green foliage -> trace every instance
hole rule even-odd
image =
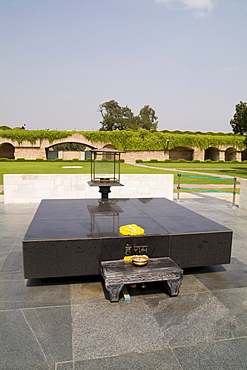
[[[42,158],[36,158],[36,161],[39,162],[41,162],[45,160]]]
[[[12,129],[8,126],[2,125],[4,126],[0,126],[0,130],[8,130]]]
[[[149,163],[150,162],[151,163],[155,163],[159,161],[156,159],[150,159]]]
[[[177,134],[165,133],[156,131],[152,132],[148,130],[141,129],[137,131],[129,131],[125,130],[121,131],[105,131],[85,132],[81,132],[87,139],[93,142],[101,141],[107,143],[111,143],[119,150],[167,150],[167,140],[169,140],[169,144],[168,149],[181,146],[191,148],[196,146],[202,149],[206,149],[210,147],[217,147],[220,145],[225,145],[242,149],[245,147],[244,138],[238,135],[224,135],[220,136],[202,135]]]
[[[247,103],[245,102],[240,101],[240,103],[236,105],[236,111],[234,115],[233,119],[231,119],[230,124],[232,127],[234,134],[240,134],[242,135],[247,134]]]
[[[126,130],[140,130],[138,129],[157,130],[158,119],[156,115],[154,110],[149,105],[145,105],[140,111],[139,115],[136,117],[128,106],[122,108],[115,100],[111,100],[100,105],[99,110],[102,116],[101,126],[100,131]]]
[[[202,135],[219,136],[229,136],[229,135],[233,136],[235,134],[231,132],[228,133],[218,132],[205,132],[197,131],[191,132],[193,131],[188,131],[172,130],[174,131],[166,130],[162,130],[161,132],[165,133],[176,134],[183,134],[198,135]]]
[[[137,165],[139,163],[143,163],[143,160],[141,159],[136,159],[135,163],[136,161]]]
[[[213,161],[211,159],[207,159],[203,162],[206,163],[212,163]],[[216,162],[214,162],[214,163],[215,163]]]
[[[17,158],[16,161],[23,162],[25,161],[25,158]]]
[[[198,160],[192,160],[192,163],[200,163],[202,161]]]
[[[54,140],[59,140],[64,138],[68,138],[73,134],[80,134],[97,146],[98,142],[114,145],[118,150],[129,150],[133,151],[142,150],[167,150],[167,140],[169,140],[168,150],[179,146],[191,148],[194,147],[198,147],[202,149],[206,149],[210,147],[217,147],[220,145],[225,145],[243,150],[245,147],[245,140],[244,136],[238,135],[223,135],[219,136],[213,135],[185,134],[176,134],[168,132],[161,132],[142,129],[137,131],[130,130],[100,131],[81,131],[79,132],[69,131],[25,130],[19,130],[14,129],[10,130],[0,130],[0,137],[9,139],[16,141],[20,144],[25,140],[26,140],[33,144],[38,140],[42,140],[47,139],[50,143]]]
[[[104,103],[100,105],[100,109],[99,110],[102,116],[101,126],[100,130],[103,131],[122,130],[130,127],[135,129],[134,115],[130,109],[131,108],[125,107],[121,107],[115,100],[111,100],[109,101]]]
[[[176,161],[179,163],[188,163],[188,161],[184,159],[180,159]]]
[[[20,129],[14,128],[16,129],[6,130],[0,130],[0,137],[10,139],[14,141],[17,141],[20,145],[24,140],[28,141],[33,144],[38,140],[48,139],[49,143],[50,143],[56,140],[62,139],[67,137],[76,132],[70,131],[60,131],[50,130],[52,131],[46,130],[26,130]]]
[[[155,113],[154,109],[148,106],[150,105],[146,105],[140,110],[139,117],[139,121],[140,123],[139,128],[150,130],[157,130],[158,120],[158,118]]]

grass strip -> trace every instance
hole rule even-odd
[[[11,162],[0,162],[0,185],[3,185],[3,175],[6,174],[90,174],[91,170],[91,166],[90,162],[84,161],[78,161],[74,163],[70,161],[56,162],[51,162],[47,161],[41,162]],[[156,169],[151,166],[145,167],[141,167],[128,164],[122,162],[120,170],[122,174],[174,174],[174,183],[177,184],[178,172],[176,171],[172,171],[173,166],[170,170]],[[229,179],[205,179],[196,176],[195,178],[189,177],[184,178],[181,182],[181,187],[183,182],[187,184],[229,184]],[[240,170],[247,176],[247,165],[245,164],[239,169],[229,171],[229,176],[234,177],[245,177],[240,175]],[[186,169],[181,167],[181,169],[193,171],[193,166],[199,164],[191,164],[191,167],[188,167],[188,164],[181,163],[182,166],[186,165]],[[222,174],[222,171],[210,170],[205,170],[204,173],[213,173]],[[187,176],[189,173],[181,171],[181,174]],[[73,166],[82,166],[82,168],[73,168]],[[67,166],[71,168],[62,168]],[[161,163],[165,165],[167,164]]]

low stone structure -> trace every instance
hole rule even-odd
[[[217,265],[230,263],[231,256],[232,230],[165,198],[126,198],[103,202],[98,199],[46,199],[41,202],[23,240],[24,277],[28,279],[71,276],[95,275],[100,274],[101,261],[110,261],[122,259],[126,255],[130,255],[131,251],[146,250],[146,254],[151,258],[170,257],[176,264],[182,268]],[[124,236],[119,231],[119,227],[130,223],[138,225],[145,230],[145,234],[139,235]],[[135,266],[136,269],[146,268]],[[151,281],[147,279],[143,281]]]
[[[6,174],[4,177],[4,203],[8,204],[13,203],[38,203],[43,199],[56,199],[99,198],[100,196],[98,187],[89,187],[90,175],[88,174],[26,174]],[[121,174],[121,183],[125,186],[117,187],[111,187],[111,192],[108,198],[124,198],[135,197],[137,198],[164,197],[170,200],[173,200],[173,186],[174,178],[173,174]]]

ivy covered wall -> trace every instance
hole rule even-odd
[[[23,141],[29,141],[32,145],[38,140],[47,139],[51,143],[55,140],[59,140],[67,138],[74,134],[82,134],[88,141],[95,142],[111,143],[118,149],[128,151],[143,150],[147,151],[152,150],[164,150],[168,148],[170,149],[181,146],[190,148],[195,147],[202,149],[206,149],[210,147],[218,147],[222,145],[229,147],[233,147],[242,150],[246,147],[245,142],[245,136],[228,134],[222,134],[218,135],[212,134],[175,133],[169,132],[152,132],[147,130],[131,131],[80,131],[30,130],[13,129],[9,130],[0,130],[0,145],[1,143],[1,138],[9,139],[13,141],[17,141],[20,146]],[[169,146],[167,146],[169,141]]]

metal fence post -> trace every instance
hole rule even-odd
[[[238,178],[234,177],[234,184],[233,195],[232,208],[235,208],[235,204],[236,192],[236,185],[237,179]]]
[[[177,201],[179,201],[180,189],[180,182],[181,174],[178,174],[178,178],[177,193]]]

